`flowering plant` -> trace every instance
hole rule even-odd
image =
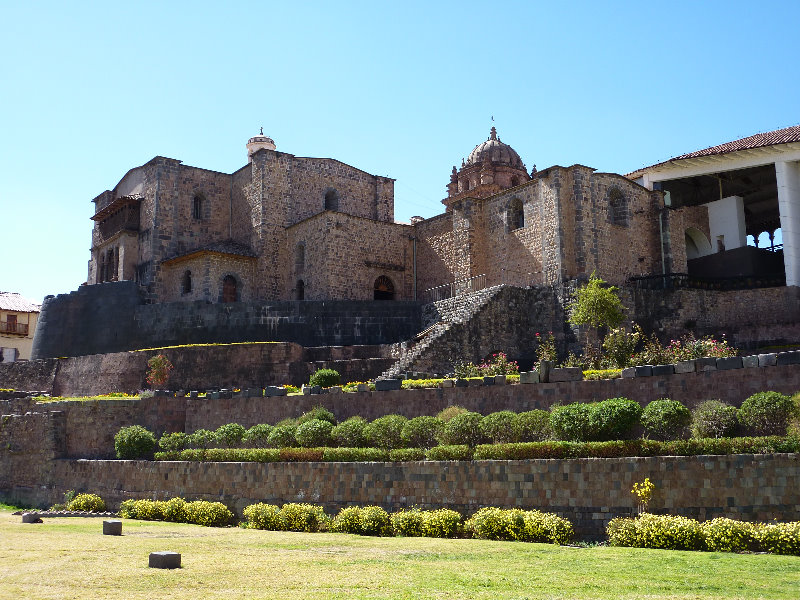
[[[166,356],[162,354],[159,354],[150,358],[147,363],[149,368],[146,378],[147,383],[153,386],[159,386],[164,384],[168,381],[170,371],[174,368],[173,365]]]

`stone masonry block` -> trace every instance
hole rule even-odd
[[[520,384],[534,384],[539,383],[539,373],[536,369],[535,371],[523,372],[520,373]]]
[[[581,367],[568,367],[564,368],[551,369],[550,373],[549,382],[579,381],[583,379],[583,373]]]
[[[541,382],[546,383],[550,381],[550,373],[554,367],[555,362],[551,361],[540,361],[538,370],[540,379]]]
[[[708,371],[712,371],[717,369],[716,358],[704,357],[706,358],[702,358],[696,359],[696,371],[699,372]]]
[[[764,354],[758,354],[758,366],[760,367],[775,366],[777,363],[777,353],[766,353]]]
[[[796,351],[791,352],[786,352],[778,353],[776,363],[778,366],[785,365],[800,364],[800,352]]]
[[[758,355],[755,355],[748,356],[742,357],[742,368],[757,368],[759,365]]]
[[[507,383],[507,379],[506,375],[498,375],[494,376],[494,381],[495,385],[504,385]]]
[[[371,391],[369,385],[369,384],[364,383],[360,383],[358,384],[357,385],[357,391],[360,392],[367,392]]]
[[[318,394],[322,393],[322,390],[320,386],[309,386],[303,385],[302,390],[303,395],[307,395]]]
[[[22,523],[42,523],[42,521],[38,514],[39,513],[23,513],[22,518]]]
[[[653,366],[649,365],[634,366],[635,372],[635,377],[649,377],[653,375]]]
[[[487,385],[487,386],[495,384],[495,380],[494,376],[487,376],[483,377],[483,385]]]
[[[327,390],[329,394],[334,394],[341,393],[342,391],[342,387],[340,386],[333,386]]]
[[[652,367],[652,376],[664,376],[673,375],[675,372],[674,365],[669,364],[667,365],[656,365]]]
[[[677,374],[681,374],[686,373],[695,372],[696,368],[696,361],[692,360],[688,360],[686,361],[680,361],[674,365],[674,372]]]
[[[450,379],[444,379],[440,382],[439,387],[442,388],[452,388],[454,384],[454,381]]]
[[[385,391],[400,390],[402,387],[402,380],[398,379],[384,379],[382,380],[376,380],[375,385],[376,391]]]
[[[264,388],[264,396],[271,397],[284,396],[288,394],[287,389],[281,386],[268,386]]]
[[[623,378],[634,378],[636,375],[636,368],[634,367],[630,367],[622,369],[621,376]]]
[[[103,535],[111,535],[120,536],[122,533],[122,520],[103,520]]]
[[[726,370],[737,369],[742,368],[742,361],[741,357],[728,357],[726,358],[716,358],[716,364],[717,370]]]
[[[167,551],[162,551],[158,552],[153,552],[149,554],[149,568],[173,569],[181,567],[181,556],[179,553]]]

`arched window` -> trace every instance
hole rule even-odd
[[[191,272],[190,270],[186,270],[183,275],[181,283],[181,294],[184,295],[191,293],[192,289],[192,283]]]
[[[222,289],[222,302],[227,303],[236,302],[238,299],[238,286],[236,278],[231,275],[227,275],[223,280]]]
[[[195,220],[202,220],[204,217],[204,199],[201,194],[196,194],[193,199],[192,208],[192,215]]]
[[[326,192],[324,198],[324,209],[332,211],[338,211],[339,207],[339,196],[337,191],[333,188],[329,188]]]
[[[305,243],[298,243],[296,247],[295,254],[295,270],[298,274],[304,272],[305,262]]]
[[[303,280],[301,279],[297,281],[296,287],[297,299],[300,300],[304,300],[304,289],[305,285]]]
[[[519,229],[525,227],[524,218],[524,213],[522,201],[518,198],[514,198],[509,203],[507,211],[507,226],[509,231]]]
[[[623,226],[629,226],[628,204],[627,199],[623,193],[617,188],[613,188],[608,192],[609,216],[608,220],[613,224]]]
[[[392,281],[387,277],[382,275],[375,280],[374,287],[374,300],[394,300],[395,293]]]

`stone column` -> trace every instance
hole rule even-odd
[[[783,242],[784,260],[787,286],[800,286],[800,162],[781,162],[775,163],[779,210]]]

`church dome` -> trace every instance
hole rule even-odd
[[[475,165],[479,165],[485,160],[511,167],[525,169],[524,165],[518,153],[510,146],[500,141],[497,135],[496,128],[492,126],[488,140],[476,146],[469,156],[466,162],[466,166]]]
[[[263,128],[261,128],[260,134],[250,138],[247,143],[247,150],[248,162],[250,162],[253,154],[259,150],[264,149],[275,151],[276,147],[275,142],[269,137],[263,134]]]

